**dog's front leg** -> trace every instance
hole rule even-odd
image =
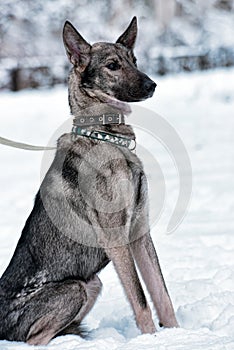
[[[152,319],[151,311],[148,304],[146,299],[139,279],[137,273],[135,265],[130,248],[127,244],[126,246],[117,247],[111,248],[106,249],[106,253],[112,261],[117,272],[126,294],[134,312],[138,328],[140,329],[142,333],[153,333],[156,331],[155,326]]]
[[[159,263],[159,262],[152,239],[149,233],[148,233],[130,245],[133,252],[133,254],[148,290],[150,294],[158,315],[159,319],[161,325],[167,327],[178,327],[178,324],[175,315],[171,300],[168,293]]]

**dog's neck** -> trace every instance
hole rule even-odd
[[[125,102],[120,101],[110,96],[99,90],[95,90],[82,87],[80,83],[79,78],[74,70],[72,70],[69,76],[68,90],[69,92],[69,102],[71,113],[75,120],[80,117],[88,117],[97,116],[105,114],[116,114],[127,115],[131,113],[131,109],[129,105]],[[100,130],[131,136],[134,135],[131,125],[121,124],[117,124],[97,125],[92,125],[87,127],[92,130],[98,128]]]

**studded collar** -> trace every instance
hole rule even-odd
[[[72,130],[72,134],[75,136],[77,135],[87,137],[93,139],[110,143],[114,145],[115,145],[127,148],[131,150],[133,150],[136,148],[136,144],[135,139],[117,135],[103,131],[95,130],[88,130],[88,129],[77,126],[73,126]]]

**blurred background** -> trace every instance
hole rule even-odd
[[[26,88],[48,87],[65,83],[69,65],[64,50],[61,36],[63,25],[66,19],[70,20],[90,43],[97,41],[115,41],[123,31],[135,14],[138,18],[139,32],[136,52],[140,68],[149,74],[160,75],[184,71],[188,72],[219,67],[229,67],[234,65],[234,0],[107,0],[0,0],[0,89],[6,89],[16,91]]]

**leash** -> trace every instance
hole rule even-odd
[[[49,147],[37,146],[23,143],[14,141],[12,140],[1,137],[0,138],[0,144],[1,144],[12,147],[20,149],[35,151],[53,150],[57,148],[55,147]]]

